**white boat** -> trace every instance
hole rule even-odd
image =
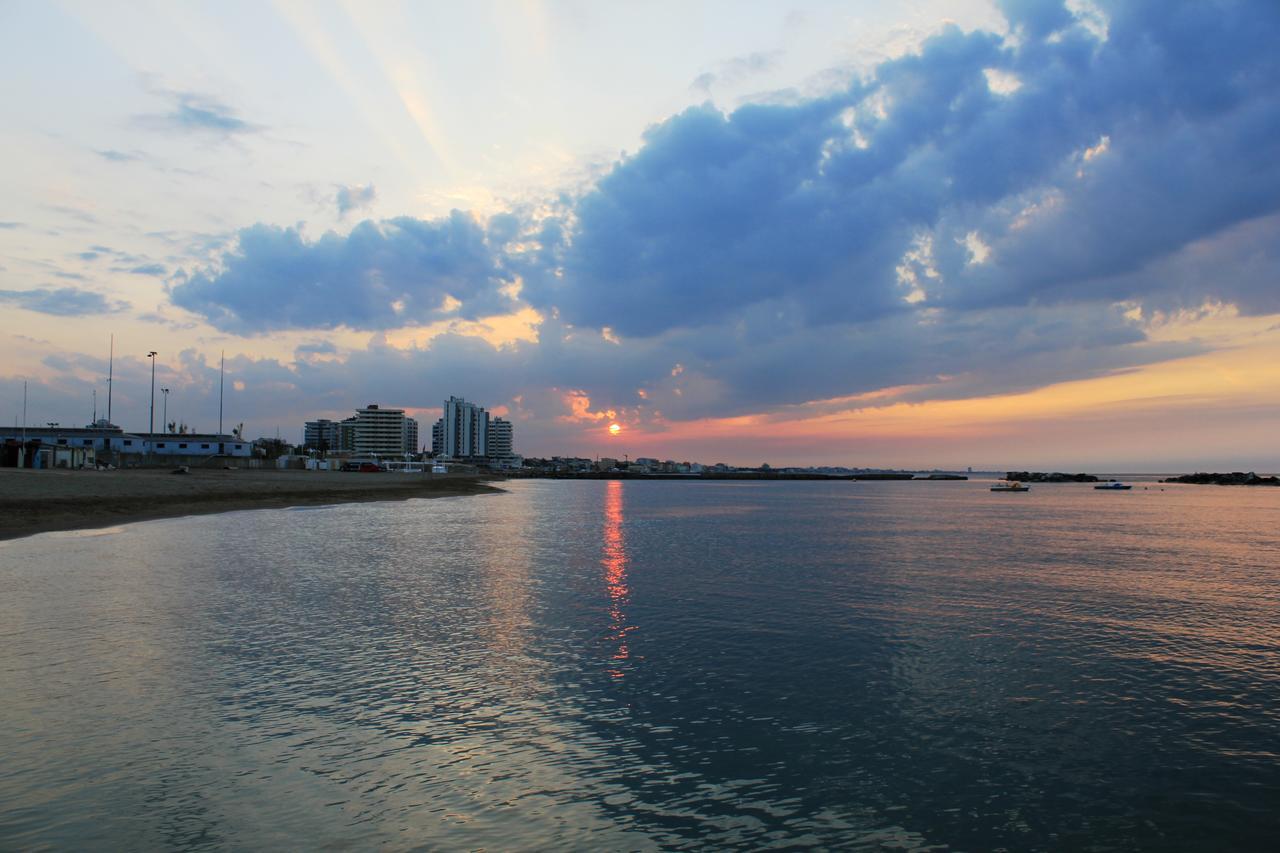
[[[1004,484],[997,484],[989,489],[993,492],[1024,492],[1029,491],[1030,487],[1015,481]]]

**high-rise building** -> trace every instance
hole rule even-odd
[[[436,421],[432,427],[432,455],[436,457],[440,457],[444,455],[444,421],[442,417]]]
[[[340,449],[339,423],[328,419],[319,419],[306,422],[304,426],[304,439],[303,443],[307,448],[323,452]]]
[[[487,454],[489,458],[497,460],[509,459],[514,456],[513,443],[513,427],[511,422],[499,417],[490,419],[487,440]]]
[[[416,454],[420,451],[419,440],[419,428],[418,421],[414,418],[405,416],[405,452],[409,453]]]
[[[484,408],[468,402],[461,398],[451,396],[445,403],[441,429],[443,439],[439,455],[447,458],[460,459],[473,459],[486,457],[489,426],[489,414]]]
[[[351,416],[338,423],[338,433],[339,437],[338,448],[344,451],[354,451],[356,440],[356,428],[359,419],[355,416]]]
[[[417,424],[414,419],[406,417],[403,409],[383,408],[376,404],[370,404],[364,408],[357,410],[352,427],[351,451],[363,455],[398,455],[417,451]],[[343,427],[349,422],[343,421]]]

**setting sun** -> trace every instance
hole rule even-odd
[[[617,422],[609,424],[608,430],[611,435],[617,435],[621,432],[622,428]]]

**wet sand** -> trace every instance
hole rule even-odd
[[[80,471],[0,469],[0,539],[9,539],[48,531],[97,528],[151,519],[252,509],[498,493],[499,489],[475,476],[258,470],[193,470],[187,475],[176,475],[167,470]]]

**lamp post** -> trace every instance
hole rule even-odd
[[[154,405],[155,383],[155,361],[156,351],[149,351],[148,356],[151,360],[151,390],[148,441],[148,452],[149,458],[153,459],[154,449]]]
[[[169,430],[167,416],[167,399],[169,392],[169,388],[160,388],[163,396],[163,413],[162,424],[165,428],[167,434]]]

